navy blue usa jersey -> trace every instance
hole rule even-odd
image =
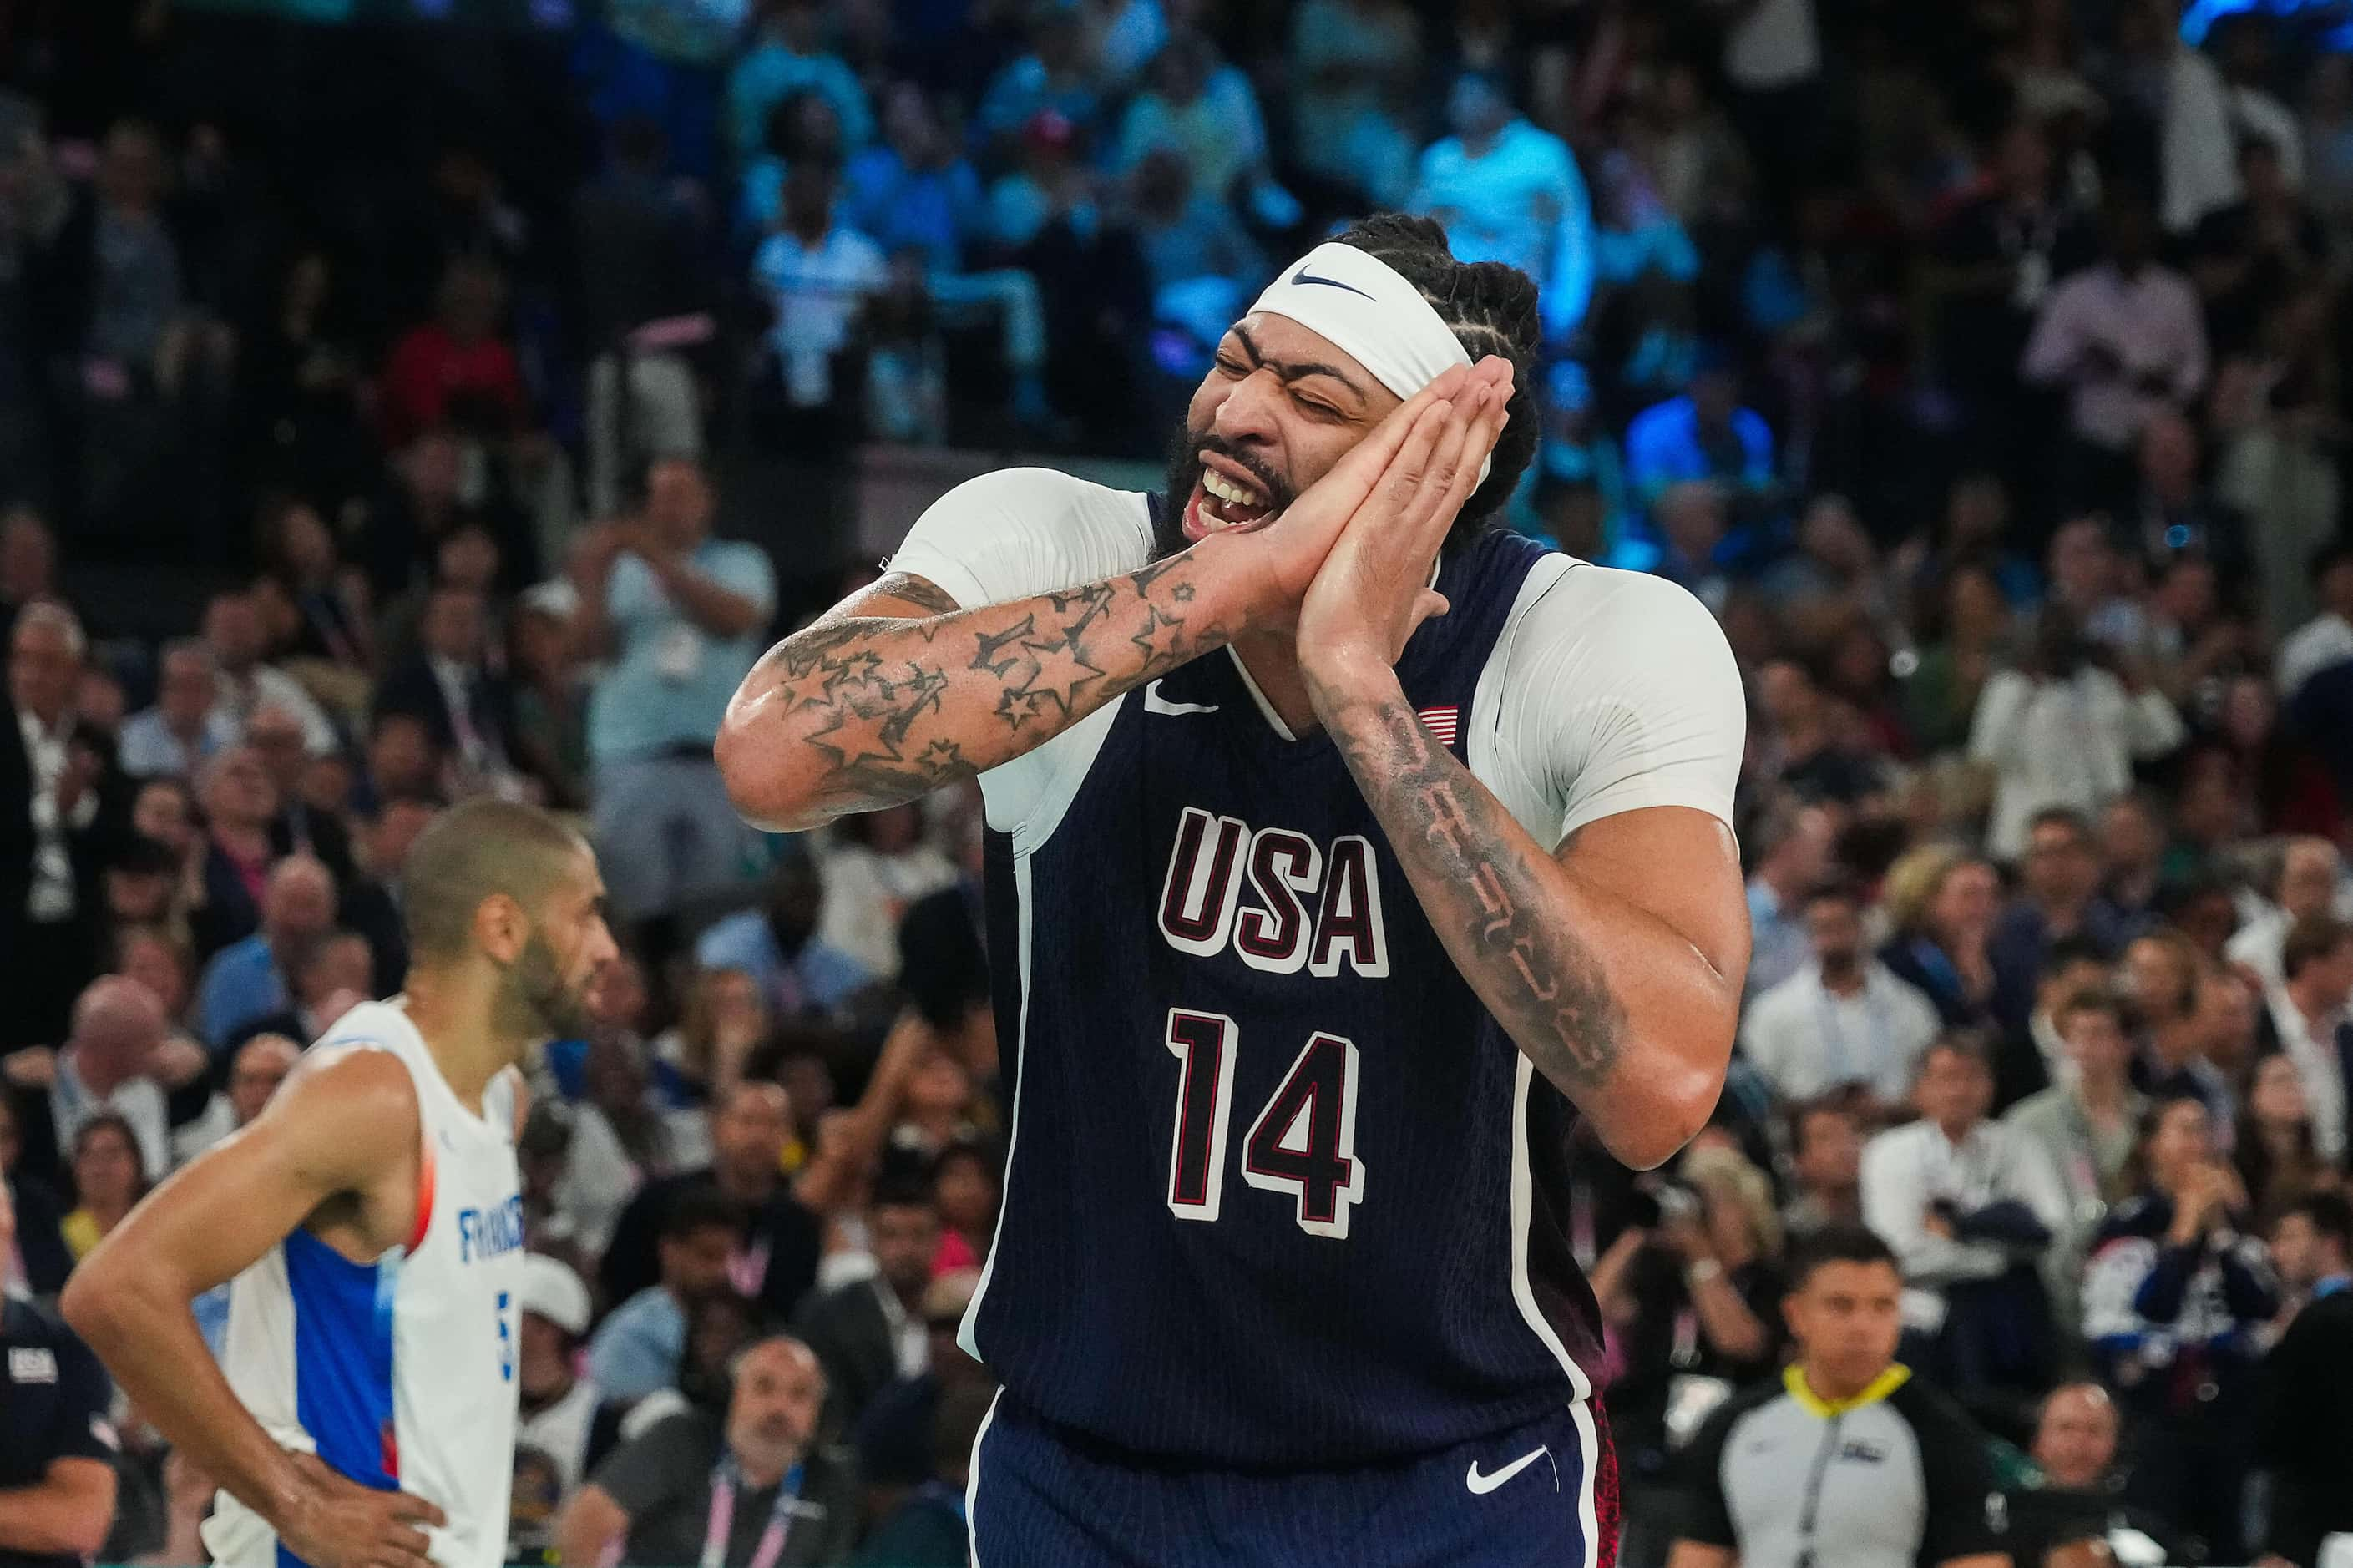
[[[1012,1137],[1001,1220],[966,1341],[1018,1398],[1048,1420],[1137,1453],[1233,1468],[1339,1466],[1435,1451],[1586,1398],[1600,1347],[1597,1308],[1566,1241],[1567,1152],[1575,1112],[1492,1020],[1440,943],[1335,746],[1323,734],[1288,740],[1271,723],[1234,658],[1220,649],[1124,696],[1071,752],[1060,816],[989,837],[989,939]],[[1416,633],[1397,669],[1408,698],[1457,753],[1482,719],[1474,692],[1539,546],[1496,531],[1445,559],[1438,585],[1452,607]]]

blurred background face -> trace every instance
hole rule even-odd
[[[2259,1125],[2274,1128],[2299,1127],[2307,1121],[2309,1112],[2302,1078],[2292,1059],[2277,1052],[2258,1063],[2249,1094],[2249,1108]]]
[[[1948,872],[1930,902],[1928,912],[1930,927],[1947,942],[1959,942],[1982,934],[1991,927],[1997,906],[2000,881],[1991,867],[1981,862],[1965,861]]]
[[[2071,1384],[2053,1393],[2044,1404],[2034,1438],[2032,1455],[2052,1486],[2074,1490],[2092,1491],[2101,1487],[2115,1458],[2118,1436],[2118,1417],[2114,1405],[2103,1389],[2094,1384]]]
[[[277,1036],[263,1036],[243,1047],[235,1057],[229,1079],[228,1095],[237,1124],[243,1127],[259,1116],[294,1066],[298,1053],[291,1042]]]
[[[259,609],[248,594],[220,595],[207,605],[203,635],[220,668],[241,676],[259,659],[264,647],[264,627]]]
[[[1836,1397],[1860,1391],[1892,1363],[1902,1327],[1899,1310],[1901,1283],[1895,1270],[1885,1263],[1837,1262],[1819,1266],[1784,1302],[1784,1316],[1817,1394]]]
[[[2116,1014],[2105,1008],[2072,1008],[2061,1015],[2061,1030],[2070,1056],[2085,1076],[2105,1082],[2113,1082],[2126,1071],[2131,1056],[2131,1043]]]
[[[681,1237],[663,1238],[659,1245],[660,1272],[663,1282],[683,1301],[691,1303],[721,1291],[728,1286],[728,1265],[737,1238],[730,1229],[705,1225]]]
[[[1799,1181],[1813,1192],[1852,1190],[1858,1184],[1862,1139],[1855,1119],[1842,1111],[1819,1110],[1809,1113],[1803,1122],[1801,1145],[1795,1161]]]
[[[2160,822],[2139,802],[2126,797],[2112,805],[2102,817],[2103,851],[2111,865],[2119,868],[2152,866],[2163,853],[2164,837]]]
[[[7,682],[11,700],[19,710],[37,716],[44,723],[54,725],[69,707],[82,665],[65,629],[46,620],[19,618],[11,638]]]
[[[567,1385],[569,1346],[564,1330],[535,1312],[525,1311],[520,1317],[518,1361],[518,1383],[522,1394],[528,1399],[543,1399]]]
[[[968,1234],[987,1235],[995,1216],[997,1199],[997,1184],[985,1163],[977,1158],[961,1156],[943,1161],[935,1176],[934,1196],[940,1220],[946,1226]]]
[[[2327,911],[2333,904],[2340,864],[2336,847],[2324,840],[2299,838],[2289,843],[2284,857],[2279,890],[2280,904],[2290,916],[2296,919]]]
[[[740,1455],[766,1457],[799,1453],[812,1439],[824,1400],[825,1382],[815,1357],[804,1347],[787,1341],[770,1341],[750,1349],[736,1368],[729,1405],[728,1432],[730,1446]]]
[[[259,710],[248,726],[246,740],[261,760],[281,800],[291,798],[298,789],[308,761],[304,735],[300,721],[283,709],[271,708]]]
[[[2211,1162],[2212,1151],[2209,1121],[2204,1108],[2193,1100],[2177,1100],[2166,1106],[2149,1139],[2147,1151],[2147,1163],[2157,1184],[2169,1191],[2178,1189],[2189,1172]]]
[[[2273,1263],[2283,1283],[2296,1291],[2309,1290],[2327,1272],[2318,1232],[2305,1214],[2294,1213],[2283,1215],[2274,1225],[2270,1240]]]
[[[420,629],[421,639],[428,652],[438,658],[469,667],[477,662],[481,655],[484,620],[482,601],[479,595],[469,591],[445,589],[433,595]]]
[[[961,1063],[944,1051],[934,1051],[923,1059],[910,1080],[907,1093],[910,1110],[919,1116],[947,1117],[963,1111],[971,1099],[971,1078]]]
[[[870,1222],[871,1241],[880,1272],[904,1301],[918,1300],[930,1276],[939,1240],[939,1219],[930,1205],[885,1203],[873,1209]]]
[[[763,1179],[779,1171],[790,1131],[790,1107],[784,1090],[775,1084],[748,1083],[738,1089],[712,1121],[713,1163],[748,1179]]]
[[[2049,904],[2070,907],[2090,898],[2097,888],[2099,867],[2088,837],[2073,824],[2047,822],[2031,828],[2024,863],[2024,881],[2035,897]]]
[[[715,501],[708,481],[698,465],[674,458],[655,464],[649,474],[646,511],[649,522],[661,538],[674,548],[691,547],[707,534]]]
[[[178,1018],[185,1013],[191,988],[188,973],[168,942],[159,937],[142,932],[124,940],[117,973],[142,984],[156,999],[166,1017]]]
[[[210,661],[204,654],[193,649],[182,648],[167,653],[164,658],[158,683],[158,704],[168,724],[185,732],[202,723],[215,704],[217,693]]]
[[[113,1209],[125,1207],[133,1200],[141,1173],[140,1156],[135,1146],[118,1126],[104,1122],[90,1127],[77,1142],[72,1168],[76,1191],[84,1205]]]
[[[1968,1126],[1983,1117],[1989,1104],[1992,1089],[1990,1076],[1981,1063],[1967,1053],[1933,1047],[1921,1070],[1915,1098],[1922,1116],[1947,1129]]]
[[[1809,902],[1805,913],[1807,931],[1814,955],[1825,970],[1845,970],[1859,962],[1864,940],[1861,919],[1853,904],[1846,900],[1823,898]]]
[[[2164,1021],[2176,1016],[2193,977],[2185,956],[2174,943],[2145,937],[2128,944],[2122,964],[2122,984],[2143,1020]]]

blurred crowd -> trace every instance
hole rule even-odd
[[[305,1044],[356,1001],[399,989],[402,858],[437,810],[486,791],[577,812],[598,843],[627,952],[589,1037],[548,1047],[522,1146],[533,1262],[520,1346],[514,1561],[625,1545],[630,1562],[683,1560],[642,1435],[665,1417],[724,1415],[736,1350],[790,1324],[827,1375],[820,1426],[874,1563],[963,1562],[959,1487],[989,1380],[953,1340],[994,1229],[1002,1135],[972,789],[781,839],[736,822],[709,756],[723,702],[765,643],[855,581],[837,508],[862,442],[1153,456],[1227,321],[1335,219],[1394,205],[1439,216],[1461,258],[1513,261],[1545,285],[1544,445],[1507,521],[1579,554],[1673,577],[1719,616],[1750,685],[1740,829],[1756,942],[1738,1052],[1716,1123],[1668,1170],[1638,1178],[1589,1152],[1572,1234],[1611,1332],[1604,1384],[1627,1493],[1627,1562],[1656,1568],[1678,1518],[1678,1449],[1715,1402],[1783,1357],[1780,1258],[1794,1237],[1861,1220],[1901,1259],[1908,1364],[1968,1402],[2016,1484],[2095,1494],[2175,1562],[2313,1561],[2353,1495],[2341,1415],[2291,1395],[2345,1377],[2353,1341],[2288,1331],[2347,1280],[2348,1089],[2353,1089],[2353,544],[2342,527],[2353,216],[2353,69],[2316,7],[2180,9],[2161,0],[1478,0],[794,1],[593,6],[541,31],[312,26],[155,0],[94,0],[0,16],[0,1163],[16,1215],[0,1284],[44,1299],[153,1182],[259,1113]],[[106,1559],[189,1563],[207,1489],[126,1411],[123,1500]]]

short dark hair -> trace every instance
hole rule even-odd
[[[2089,845],[2094,839],[2089,825],[2082,814],[2072,807],[2062,805],[2051,805],[2036,810],[2030,818],[2028,826],[2030,837],[2034,830],[2052,826],[2063,826],[2071,831],[2081,841]]]
[[[2104,990],[2079,990],[2069,994],[2060,1001],[2054,1010],[2054,1019],[2063,1033],[2065,1020],[2073,1015],[2087,1012],[2105,1014],[2122,1028],[2126,1023],[2125,1010],[2117,998]]]
[[[1807,889],[1799,907],[1809,909],[1819,902],[1837,902],[1860,910],[1867,901],[1853,883],[1842,878],[1831,878],[1818,883]]]
[[[1978,1033],[1966,1029],[1954,1029],[1940,1034],[1925,1047],[1919,1058],[1915,1076],[1925,1071],[1931,1058],[1940,1054],[1954,1055],[1980,1071],[1990,1074],[1992,1070],[1992,1057],[1985,1038]]]
[[[1814,1118],[1825,1115],[1838,1116],[1860,1131],[1862,1121],[1855,1110],[1838,1094],[1829,1093],[1795,1102],[1786,1110],[1786,1126],[1788,1146],[1793,1155],[1802,1156],[1810,1139],[1808,1129]]]
[[[1895,1252],[1880,1236],[1862,1225],[1841,1223],[1826,1226],[1805,1234],[1792,1245],[1783,1270],[1791,1294],[1806,1289],[1812,1275],[1826,1266],[1841,1263],[1862,1265],[1883,1264],[1900,1275],[1901,1269]]]
[[[706,1230],[722,1229],[739,1237],[744,1229],[744,1215],[737,1205],[715,1191],[691,1188],[677,1194],[665,1212],[658,1237],[662,1242],[681,1242]]]
[[[2094,940],[2084,936],[2069,936],[2053,941],[2045,952],[2041,972],[2044,975],[2055,974],[2077,963],[2094,963],[2105,969],[2112,963],[2109,955]]]
[[[587,848],[580,835],[538,807],[481,795],[441,814],[417,838],[402,869],[403,909],[410,949],[418,959],[448,961],[470,952],[475,915],[485,900],[503,893],[532,910]]]
[[[2281,970],[2284,978],[2293,981],[2309,964],[2327,957],[2353,937],[2353,925],[2328,913],[2317,913],[2299,919],[2287,931],[2282,945]]]
[[[1501,510],[1536,453],[1540,437],[1536,372],[1543,341],[1536,281],[1525,272],[1501,261],[1461,262],[1453,258],[1444,229],[1430,218],[1400,213],[1381,213],[1364,218],[1336,237],[1337,241],[1375,257],[1412,283],[1439,314],[1473,361],[1493,353],[1509,359],[1514,372],[1513,394],[1506,410],[1510,419],[1493,448],[1490,474],[1465,503],[1448,538],[1449,545],[1461,544],[1484,531],[1489,518]]]
[[[2322,1191],[2307,1194],[2284,1207],[2279,1217],[2301,1215],[2321,1237],[2333,1239],[2347,1253],[2353,1254],[2353,1202],[2340,1193]]]
[[[871,1209],[894,1208],[918,1208],[935,1213],[936,1207],[928,1167],[921,1173],[895,1172],[878,1180],[869,1205]]]

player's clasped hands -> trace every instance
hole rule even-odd
[[[349,1481],[311,1455],[294,1455],[293,1459],[303,1479],[306,1496],[280,1530],[288,1546],[300,1560],[321,1568],[425,1568],[429,1562],[427,1530],[447,1523],[442,1510],[431,1503],[404,1492],[377,1490]]]
[[[1384,667],[1393,665],[1417,626],[1447,608],[1445,598],[1430,588],[1433,564],[1453,522],[1481,481],[1482,465],[1504,429],[1514,375],[1508,360],[1490,355],[1446,394],[1410,400],[1335,469],[1327,483],[1372,447],[1385,445],[1388,453],[1314,577],[1301,604],[1295,635],[1303,668],[1376,658]],[[1409,414],[1402,430],[1390,428]]]

